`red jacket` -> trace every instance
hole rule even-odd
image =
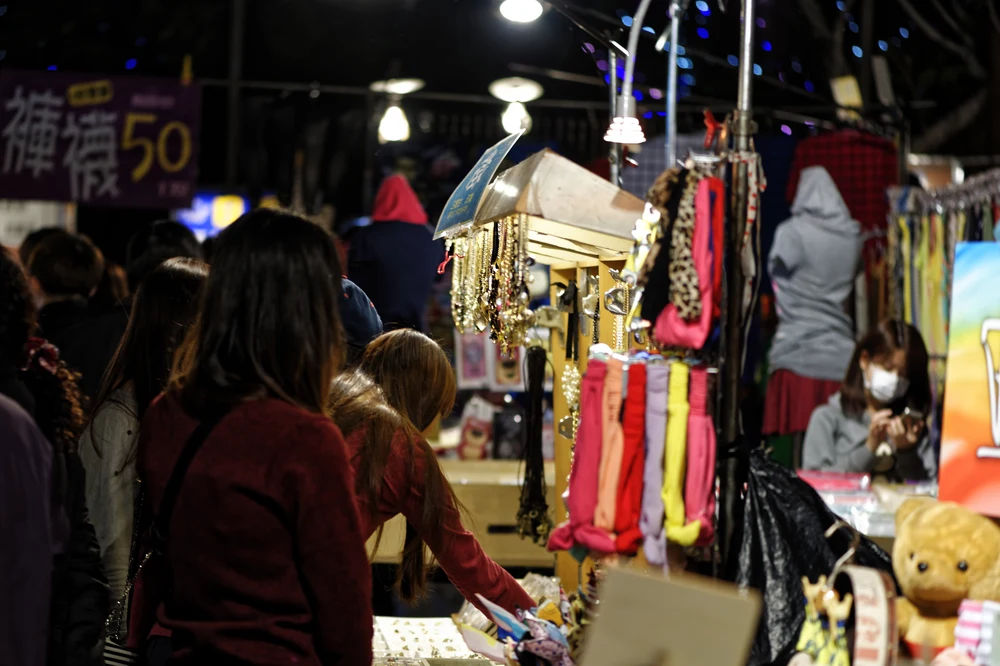
[[[169,529],[169,562],[174,573],[172,603],[158,612],[159,623],[173,634],[174,664],[234,663],[356,666],[372,662],[371,573],[353,491],[354,482],[342,435],[327,417],[306,412],[278,400],[268,399],[241,405],[220,422],[194,458],[181,489]],[[147,507],[156,512],[175,462],[196,424],[183,410],[175,396],[168,393],[151,406],[143,419],[139,444],[139,473],[145,484]]]
[[[485,612],[475,597],[477,593],[511,612],[517,607],[527,610],[535,606],[534,601],[506,571],[487,556],[473,534],[462,525],[459,513],[454,506],[449,506],[440,517],[443,528],[443,535],[440,541],[424,539],[445,573],[463,596]],[[384,474],[384,484],[377,511],[377,518],[373,522],[366,497],[359,496],[358,500],[364,535],[369,537],[384,523],[399,514],[403,515],[411,525],[419,529],[422,522],[423,502],[423,481],[426,468],[426,459],[404,432],[399,432],[394,439]],[[347,435],[347,445],[353,460],[357,460],[364,439],[364,430]],[[411,477],[411,458],[414,463]]]

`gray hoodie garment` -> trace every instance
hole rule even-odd
[[[839,393],[832,396],[827,404],[816,408],[811,415],[803,446],[803,469],[812,470],[864,473],[873,471],[877,458],[865,445],[871,420],[866,411],[860,419],[850,417],[842,411]],[[934,450],[926,434],[912,449],[896,452],[896,472],[905,480],[936,479],[938,465]]]
[[[777,227],[768,262],[768,266],[775,292],[779,324],[770,350],[771,370],[785,369],[808,378],[837,381],[843,378],[854,347],[853,323],[845,311],[859,267],[861,244],[859,223],[853,220],[833,180],[823,166],[803,169],[792,209],[793,216]]]

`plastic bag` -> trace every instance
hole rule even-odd
[[[830,539],[825,538],[825,531],[838,519],[817,493],[790,469],[772,460],[763,451],[755,451],[750,455],[741,544],[730,576],[738,585],[755,588],[762,593],[763,608],[757,635],[748,662],[749,666],[786,663],[792,657],[804,617],[804,607],[801,577],[805,576],[814,581],[821,575],[829,575],[837,559],[850,548],[852,538],[847,530],[840,530]],[[863,536],[854,558],[854,564],[883,570],[893,575],[890,555]]]

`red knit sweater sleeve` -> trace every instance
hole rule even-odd
[[[344,441],[338,429],[329,421],[317,419],[302,428],[295,441],[312,448],[307,455],[297,458],[300,462],[283,469],[281,482],[284,495],[293,494],[296,545],[306,592],[313,606],[317,624],[316,648],[324,665],[352,666],[371,663],[373,626],[371,602],[371,573],[354,494],[354,479]]]
[[[479,594],[511,612],[518,607],[527,610],[537,605],[511,575],[486,554],[473,534],[466,529],[455,506],[450,504],[443,510],[440,520],[442,529],[437,540],[431,535],[420,535],[450,580],[464,597],[486,613],[474,595]],[[396,491],[401,511],[408,522],[419,531],[423,513],[423,485],[428,462],[423,451],[413,445],[403,433],[398,433],[393,449],[408,454],[392,456],[399,463],[391,465],[389,485]],[[410,475],[409,456],[413,456],[412,479]]]

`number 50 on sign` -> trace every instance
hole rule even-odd
[[[185,168],[191,159],[192,151],[191,129],[184,123],[176,120],[168,122],[155,132],[157,114],[130,112],[126,116],[121,142],[122,148],[127,151],[136,148],[143,150],[143,155],[140,161],[131,171],[132,182],[139,182],[150,172],[154,159],[165,173],[175,173]],[[170,155],[169,145],[172,134],[177,134],[180,146],[176,149],[176,155]],[[155,130],[149,134],[155,134],[155,140],[144,133],[150,130]]]

